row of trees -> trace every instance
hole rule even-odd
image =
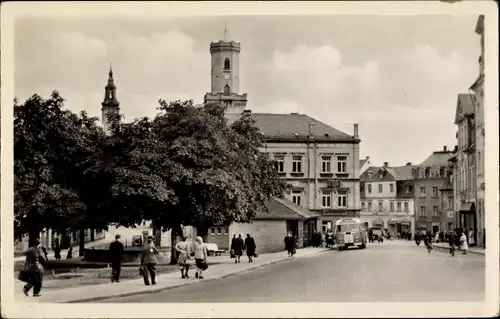
[[[46,100],[35,94],[22,104],[14,103],[14,132],[15,232],[17,236],[27,233],[32,241],[44,227],[60,231],[70,229],[106,229],[109,224],[132,227],[150,219],[157,229],[179,231],[182,225],[204,227],[233,222],[249,222],[257,211],[265,210],[264,202],[271,196],[281,196],[284,188],[271,159],[258,150],[262,143],[260,132],[249,115],[245,114],[230,126],[224,117],[224,107],[217,105],[194,106],[192,101],[159,101],[158,113],[154,119],[142,118],[123,124],[119,114],[110,114],[111,132],[107,136],[98,124],[98,119],[90,117],[84,112],[77,114],[64,109],[62,97],[56,91]],[[83,252],[83,231],[80,231],[80,252]]]

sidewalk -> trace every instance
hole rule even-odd
[[[485,250],[484,248],[476,247],[470,247],[469,246],[468,253],[471,253],[485,255]],[[449,250],[449,246],[450,247],[448,243],[436,243],[432,245],[435,246],[433,247],[440,249],[444,249]],[[459,249],[456,249],[456,251],[457,253]]]
[[[23,283],[17,280],[15,282],[15,297],[19,302],[34,303],[42,302],[49,303],[66,303],[85,302],[136,295],[144,293],[151,293],[197,283],[215,280],[243,272],[289,259],[286,251],[261,255],[254,259],[254,263],[248,263],[244,257],[241,263],[235,265],[234,260],[227,256],[209,257],[209,261],[214,262],[220,262],[220,264],[211,266],[206,272],[205,279],[201,280],[192,278],[186,279],[180,279],[180,272],[171,273],[157,276],[157,285],[153,286],[145,286],[142,279],[138,279],[123,281],[119,283],[113,283],[90,286],[86,286],[50,291],[42,291],[42,296],[38,298],[28,297],[24,296],[22,291]],[[301,258],[315,255],[315,254],[329,250],[328,248],[305,248],[298,250],[294,258]],[[194,278],[194,270],[190,275]]]

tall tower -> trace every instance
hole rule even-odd
[[[211,92],[205,94],[204,99],[205,103],[221,103],[227,107],[226,113],[231,114],[238,114],[242,113],[246,106],[247,102],[247,94],[240,94],[240,68],[239,57],[241,49],[240,43],[224,40],[210,43],[211,63]]]
[[[103,128],[106,134],[108,134],[110,129],[110,124],[108,118],[108,114],[115,113],[119,113],[119,106],[120,104],[116,96],[116,87],[114,83],[112,67],[110,66],[109,75],[107,84],[105,88],[105,95],[104,99],[102,103],[102,120]]]

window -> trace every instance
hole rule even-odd
[[[420,187],[420,195],[425,195],[426,194],[425,189],[425,187]]]
[[[378,192],[381,193],[383,192],[383,186],[384,185],[380,184],[378,186]]]
[[[339,208],[343,208],[347,207],[347,194],[345,193],[339,193],[337,197],[338,202],[338,206]]]
[[[215,228],[210,228],[210,233],[211,235],[215,235]]]
[[[302,171],[302,156],[293,156],[292,159],[292,172],[295,173],[301,173]]]
[[[383,211],[383,202],[379,201],[378,204],[378,209],[379,211]]]
[[[390,193],[393,193],[394,191],[394,185],[392,184],[388,185],[390,186]]]
[[[323,191],[322,194],[322,207],[325,208],[330,208],[331,206],[331,191]]]
[[[454,203],[453,204],[454,200],[453,196],[448,196],[448,209],[453,209]]]
[[[109,99],[112,99],[112,93],[110,90],[108,95]]]
[[[331,156],[323,156],[322,159],[322,172],[328,173],[331,172]]]
[[[436,204],[435,206],[434,204],[432,213],[434,217],[438,217],[439,215],[439,208]]]
[[[395,211],[394,206],[394,202],[390,202],[390,211],[393,212]]]
[[[419,216],[423,217],[426,216],[426,207],[424,206],[420,206],[419,215]]]
[[[397,211],[400,212],[401,212],[401,205],[402,207],[401,202],[397,202]]]
[[[361,202],[361,208],[364,212],[365,208],[365,202]]]
[[[337,159],[337,172],[340,173],[347,173],[347,157],[345,156],[338,156]]]
[[[419,172],[419,177],[421,178],[425,178],[425,171],[422,169],[420,169]]]
[[[230,70],[230,61],[227,57],[224,61],[224,70]]]
[[[228,228],[224,228],[224,234],[227,235],[229,234],[229,229]]]
[[[230,93],[230,89],[229,85],[225,85],[224,89],[224,93],[225,95],[229,95]]]
[[[409,212],[409,203],[408,202],[404,202],[404,210],[405,212]]]
[[[222,228],[218,227],[220,228],[217,228],[217,235],[221,235],[222,233]]]
[[[432,190],[432,195],[435,199],[436,198],[439,196],[439,191],[438,187],[433,187]]]
[[[278,172],[284,172],[284,156],[275,156],[276,164],[276,168]]]
[[[301,191],[292,191],[292,202],[296,204],[297,205],[301,206]]]
[[[372,211],[372,203],[370,202],[368,202],[368,211]]]
[[[372,186],[373,185],[369,184],[367,186],[368,193],[371,193],[372,191]]]

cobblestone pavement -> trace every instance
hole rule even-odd
[[[481,301],[485,297],[485,256],[476,254],[463,255],[459,253],[453,258],[444,250],[433,250],[429,255],[423,246],[417,247],[414,242],[402,241],[391,241],[378,244],[371,244],[364,250],[351,249],[347,251],[329,251],[309,258],[289,260],[216,281],[181,287],[156,293],[107,300],[102,302],[122,303],[131,302],[433,302]]]

